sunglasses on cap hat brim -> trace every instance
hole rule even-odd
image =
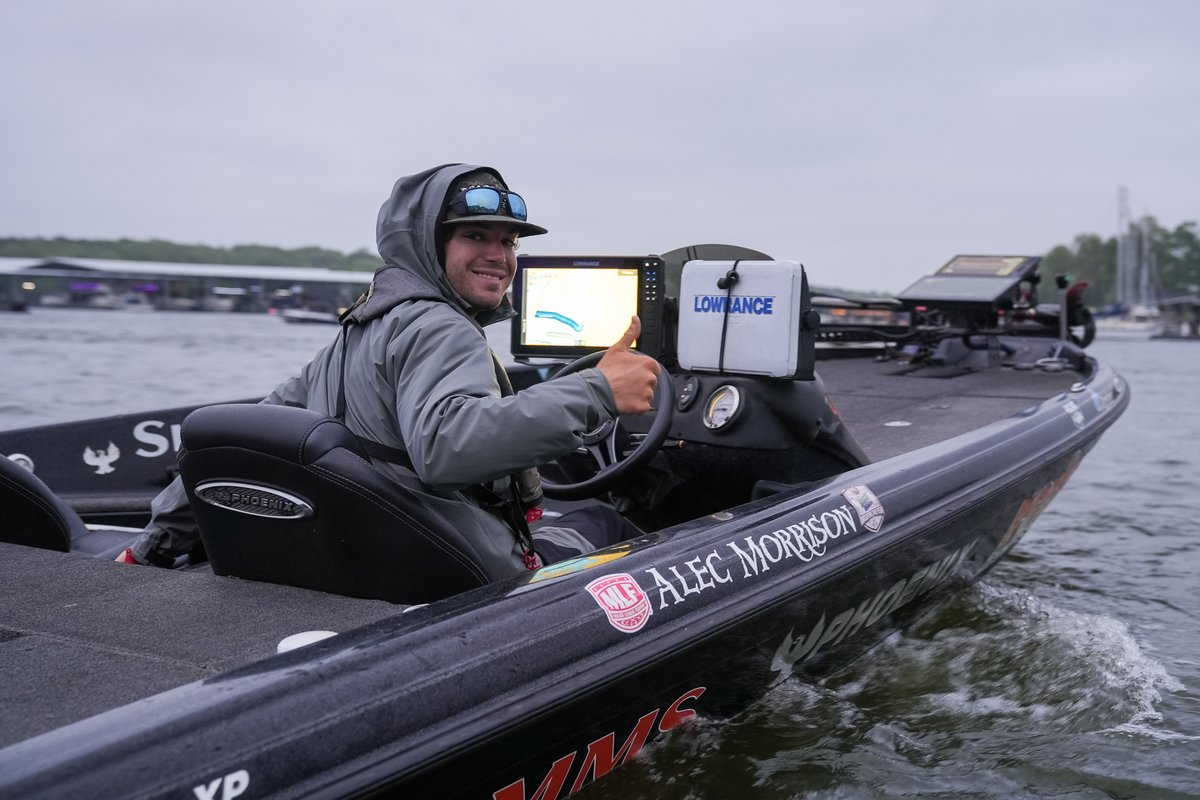
[[[527,236],[548,233],[546,229],[527,221],[527,206],[520,195],[498,187],[488,186],[474,186],[460,191],[457,197],[448,202],[445,223],[483,222],[508,223],[516,227],[519,235]]]
[[[491,187],[475,187],[466,190],[448,204],[448,208],[456,214],[463,216],[493,215],[508,216],[523,222],[527,220],[527,207],[522,197],[516,193]]]

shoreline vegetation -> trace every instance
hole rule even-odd
[[[1127,245],[1134,254],[1140,254],[1136,260],[1146,268],[1146,288],[1150,297],[1161,299],[1196,293],[1200,284],[1200,241],[1195,220],[1184,222],[1172,229],[1163,228],[1152,216],[1146,216],[1130,227]],[[1118,255],[1120,240],[1116,236],[1104,238],[1094,233],[1077,235],[1071,246],[1059,244],[1044,255],[1041,270],[1043,276],[1070,275],[1074,281],[1086,281],[1089,285],[1085,295],[1087,305],[1110,306],[1118,302]]]

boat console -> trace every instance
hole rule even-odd
[[[620,481],[604,481],[602,487],[624,512],[648,531],[679,523],[773,493],[796,489],[871,462],[835,409],[820,373],[842,387],[849,385],[845,368],[822,359],[875,358],[876,369],[849,368],[852,375],[874,374],[878,389],[860,382],[849,400],[900,391],[896,376],[953,377],[1005,366],[1058,361],[1058,368],[1082,369],[1080,347],[1088,338],[1080,297],[1084,285],[1058,279],[1059,304],[1038,303],[1040,257],[956,255],[934,274],[918,280],[895,300],[858,301],[812,295],[804,265],[733,246],[701,245],[656,256],[522,256],[514,288],[513,356],[526,363],[593,355],[592,361],[573,364],[567,372],[590,366],[624,332],[633,313],[643,319],[643,333],[635,348],[659,361],[674,390],[671,400],[656,403],[656,413],[623,420],[579,452],[542,468],[548,496],[580,500],[585,492],[558,492],[563,487],[587,487],[589,497],[600,493],[588,474],[630,458]],[[904,390],[916,397],[926,395],[919,383]],[[661,415],[671,416],[664,437]]]
[[[674,390],[651,415],[623,419],[604,455],[599,446],[542,468],[549,495],[578,500],[578,493],[560,491],[562,486],[595,485],[585,477],[588,472],[635,453],[645,436],[662,437],[662,414],[671,418],[661,450],[616,490],[621,507],[647,529],[662,527],[865,464],[867,460],[838,419],[814,370],[817,324],[804,266],[794,261],[773,261],[757,252],[723,248],[720,258],[688,257],[668,269],[668,259],[652,256],[521,256],[513,291],[512,354],[524,364],[546,359],[568,360],[602,352],[619,338],[636,312],[644,325],[635,348],[659,361]],[[675,489],[688,485],[686,496]]]

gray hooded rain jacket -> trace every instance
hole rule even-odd
[[[507,298],[497,310],[474,312],[451,288],[438,255],[438,230],[448,192],[462,174],[488,168],[454,163],[398,180],[378,216],[377,243],[385,264],[374,275],[369,294],[346,315],[345,424],[359,437],[409,452],[414,472],[396,463],[372,459],[378,469],[417,492],[470,535],[478,559],[493,581],[522,571],[522,550],[507,523],[479,506],[463,490],[474,485],[506,482],[511,474],[564,455],[581,444],[583,435],[617,414],[608,381],[594,368],[503,396],[482,326],[513,316]],[[315,356],[299,375],[280,385],[262,402],[303,406],[323,414],[335,414],[341,375],[342,337],[338,337]],[[154,520],[132,551],[139,560],[162,560],[187,551],[199,538],[178,480],[154,501]]]

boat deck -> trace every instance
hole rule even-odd
[[[972,371],[957,367],[913,367],[895,362],[865,364],[861,359],[837,359],[818,362],[817,371],[825,383],[827,393],[860,446],[873,461],[879,461],[971,431],[1024,410],[1031,405],[1068,390],[1081,376],[1076,372],[1005,368]],[[1028,366],[1046,354],[1046,346],[1040,343],[1006,357],[1006,363]]]

